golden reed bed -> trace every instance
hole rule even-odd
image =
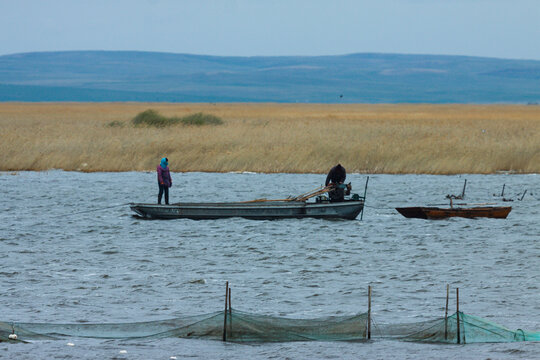
[[[240,171],[302,173],[326,173],[330,167],[339,162],[350,172],[381,173],[418,173],[437,174],[513,172],[524,173],[540,173],[540,106],[502,105],[457,105],[281,104],[188,104],[140,103],[0,103],[0,171],[60,169],[86,171],[129,171],[154,170],[162,156],[168,157],[172,171],[198,171],[219,172]],[[166,116],[184,116],[198,111],[220,116],[226,124],[217,126],[177,126],[161,129],[132,127],[130,121],[136,114],[151,107]],[[108,126],[112,121],[123,122],[123,127]]]

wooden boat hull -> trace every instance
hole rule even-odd
[[[512,207],[491,207],[451,208],[423,207],[406,207],[402,208],[395,208],[399,213],[408,218],[437,219],[441,219],[453,217],[475,218],[479,217],[496,218],[505,219],[511,211]]]
[[[201,220],[202,219],[215,219],[237,217],[260,220],[295,218],[349,219],[354,220],[363,210],[364,201],[360,199],[340,202],[317,202],[311,203],[296,201],[239,202],[221,203],[180,203],[168,205],[146,204],[136,203],[130,204],[131,209],[140,216],[149,219],[177,219],[184,218]]]

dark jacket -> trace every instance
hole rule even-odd
[[[160,164],[159,166],[158,164],[157,169],[158,183],[165,186],[170,187],[172,186],[172,179],[170,175],[169,167],[167,166],[166,168],[162,168]]]
[[[346,169],[339,164],[330,169],[325,182],[325,186],[328,186],[329,183],[336,183],[334,184],[344,183],[344,182],[346,178]]]

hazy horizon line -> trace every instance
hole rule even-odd
[[[93,49],[80,49],[78,50],[52,50],[34,51],[0,54],[0,58],[12,56],[34,54],[59,53],[95,52],[151,53],[160,54],[178,55],[199,56],[222,58],[268,58],[291,57],[301,58],[334,57],[358,55],[360,54],[367,55],[389,55],[412,56],[424,56],[455,57],[470,58],[491,59],[510,60],[533,61],[540,61],[540,59],[526,58],[497,57],[493,56],[484,56],[472,55],[454,54],[432,53],[411,53],[389,52],[374,52],[370,51],[333,54],[309,55],[225,55],[197,53],[161,51],[141,50],[115,50]]]

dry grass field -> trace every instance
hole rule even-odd
[[[220,172],[239,171],[305,173],[325,173],[339,161],[350,172],[381,173],[418,173],[437,174],[513,172],[524,173],[540,173],[540,106],[502,105],[467,105],[267,104],[63,103],[0,103],[0,171],[59,169],[85,171],[129,171],[154,170],[161,157],[168,156],[172,172],[199,171]],[[129,120],[146,109],[154,109],[166,116],[182,116],[199,112],[215,115],[223,119],[224,125],[191,126],[179,125],[164,128],[134,127]],[[110,126],[112,121],[121,126]]]

